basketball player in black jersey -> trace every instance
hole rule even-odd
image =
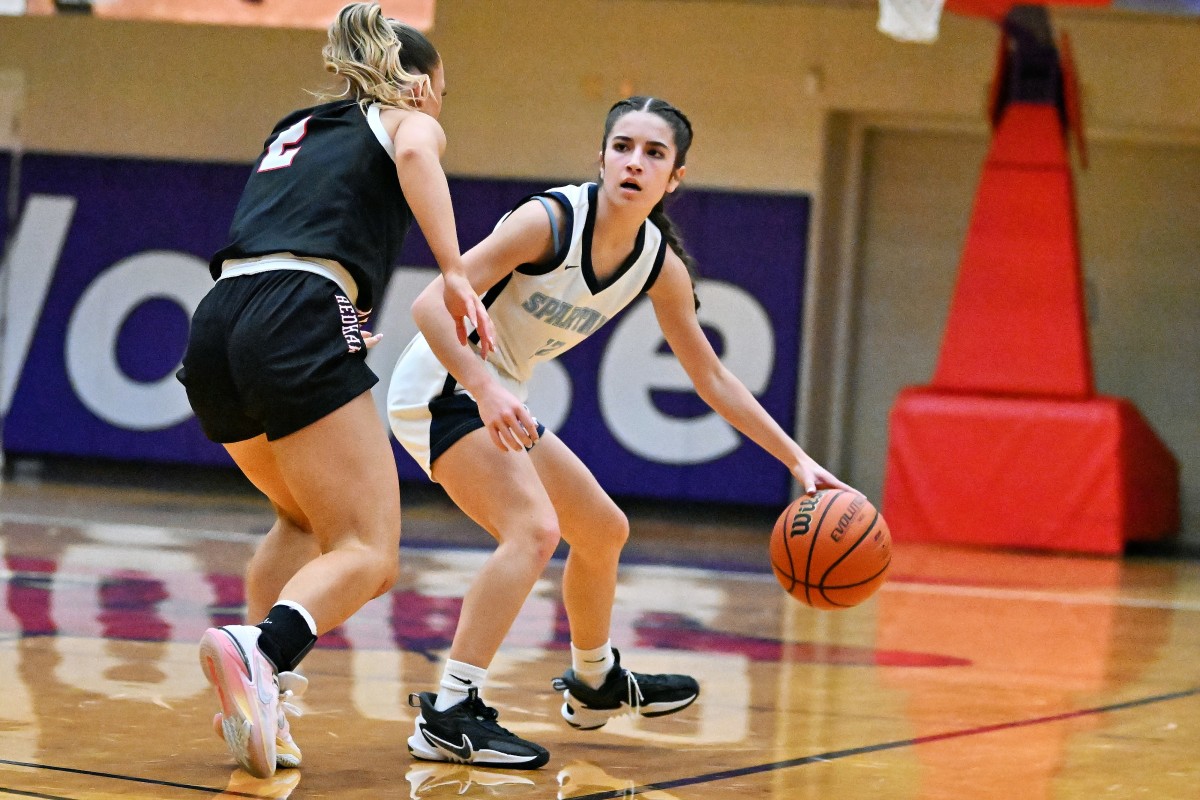
[[[663,200],[682,180],[693,131],[685,115],[662,99],[632,96],[610,108],[602,140],[600,178],[595,184],[561,187],[523,202],[463,258],[473,285],[486,295],[498,333],[496,352],[482,360],[456,342],[455,332],[440,310],[441,281],[437,278],[416,300],[412,309],[421,333],[397,363],[390,387],[388,411],[394,435],[460,507],[499,543],[468,588],[438,690],[416,694],[409,701],[420,709],[408,747],[418,759],[533,769],[547,762],[547,751],[498,727],[495,711],[480,700],[491,662],[561,538],[571,545],[563,576],[563,602],[570,626],[572,665],[553,685],[563,693],[562,716],[572,728],[599,729],[612,717],[633,712],[650,718],[680,711],[696,700],[700,686],[691,676],[642,674],[625,669],[609,637],[621,549],[629,534],[629,522],[583,462],[560,439],[539,425],[523,402],[533,367],[567,349],[645,293],[650,299],[663,336],[703,400],[729,424],[783,463],[807,493],[819,487],[850,488],[804,452],[721,362],[698,321],[689,258],[663,210]]]
[[[446,81],[439,53],[419,31],[383,16],[377,2],[347,4],[331,25],[324,54],[326,68],[345,80],[345,89],[330,102],[290,114],[276,125],[253,169],[235,214],[228,243],[210,261],[215,285],[196,310],[179,377],[207,437],[224,445],[246,476],[270,499],[278,518],[255,552],[247,571],[248,618],[262,623],[209,629],[200,642],[200,663],[222,706],[213,723],[240,765],[256,777],[271,777],[277,766],[298,767],[302,758],[283,712],[307,682],[293,670],[317,640],[394,584],[399,567],[400,499],[394,454],[369,392],[378,379],[364,361],[373,339],[360,323],[381,298],[412,219],[420,224],[447,286],[441,298],[463,345],[469,323],[478,329],[484,351],[492,349],[492,324],[464,272],[445,174],[439,161],[446,141],[438,120]]]

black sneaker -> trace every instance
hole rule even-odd
[[[633,713],[646,717],[656,717],[674,713],[690,705],[699,695],[699,684],[691,676],[668,674],[654,675],[631,672],[621,667],[619,654],[614,647],[613,651],[616,662],[599,689],[594,689],[577,678],[573,669],[569,669],[562,677],[552,680],[553,687],[564,692],[564,703],[560,712],[568,724],[578,729],[589,730],[600,728],[612,717]]]
[[[431,761],[450,762],[513,769],[534,769],[545,765],[550,757],[548,751],[535,743],[521,739],[496,723],[499,713],[479,700],[477,689],[471,688],[467,699],[442,712],[435,710],[436,693],[409,694],[409,706],[420,708],[413,735],[408,739],[408,750],[417,758]]]

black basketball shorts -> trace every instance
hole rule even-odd
[[[431,478],[433,463],[453,445],[472,432],[485,427],[475,400],[457,385],[435,355],[422,335],[418,335],[409,344],[401,355],[392,374],[387,404],[390,427],[395,438]],[[499,383],[519,398],[527,397],[527,386],[503,374],[491,362],[485,361],[484,365]],[[539,436],[544,435],[546,428],[539,421],[537,428]]]
[[[187,347],[178,375],[206,437],[217,443],[239,442],[265,433],[269,441],[282,438],[319,420],[371,388],[379,379],[365,363],[367,351],[353,305],[336,284],[325,277],[298,270],[275,270],[219,280],[199,304],[192,320]]]

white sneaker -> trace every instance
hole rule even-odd
[[[273,665],[261,652],[257,645],[261,630],[254,626],[232,625],[207,629],[200,642],[200,662],[205,675],[216,691],[221,707],[221,724],[222,736],[238,764],[256,778],[270,778],[275,772],[278,753],[277,740],[283,713],[280,707],[280,687]],[[285,719],[283,732],[287,734]]]
[[[280,672],[278,676],[280,695],[278,726],[276,737],[276,768],[295,769],[301,765],[302,752],[290,734],[290,726],[286,716],[303,716],[301,708],[288,701],[300,698],[306,692],[309,682],[302,674],[294,672]],[[219,712],[213,718],[213,728],[218,737],[224,740],[223,713]]]

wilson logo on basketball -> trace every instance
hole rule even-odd
[[[810,532],[811,522],[811,511],[817,507],[818,503],[817,499],[814,497],[810,499],[803,500],[798,504],[797,511],[792,521],[790,528],[789,535],[793,537],[806,535]]]
[[[891,538],[886,522],[868,498],[856,492],[839,490],[821,490],[811,496],[805,495],[793,500],[778,517],[771,533],[769,553],[774,574],[786,592],[804,604],[817,609],[844,609],[856,606],[871,596],[884,583],[890,564]]]

